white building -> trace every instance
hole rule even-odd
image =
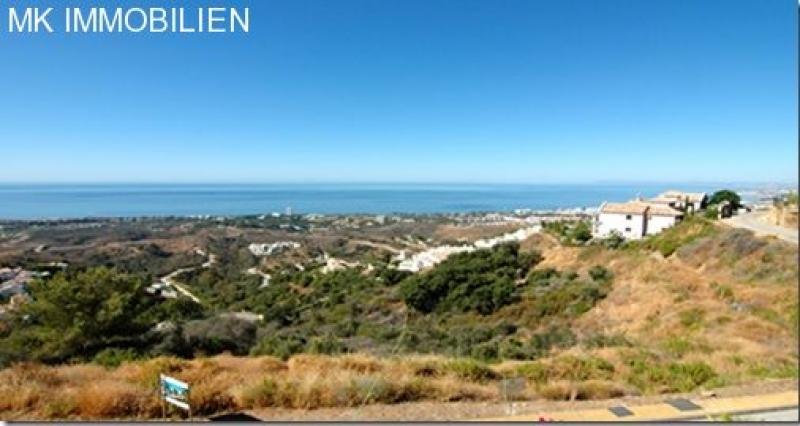
[[[650,203],[665,205],[683,211],[688,214],[692,214],[706,207],[708,199],[707,194],[703,193],[689,193],[673,190],[668,190],[649,200]]]
[[[600,207],[595,226],[594,233],[596,237],[605,238],[615,233],[627,239],[640,239],[648,235],[656,234],[680,221],[683,217],[684,213],[668,205],[637,200],[624,203],[605,203]]]
[[[537,224],[531,227],[520,229],[514,232],[508,233],[498,237],[478,240],[472,245],[452,246],[448,245],[430,248],[422,252],[407,257],[405,252],[402,252],[394,259],[400,261],[397,269],[402,271],[417,272],[430,268],[440,263],[449,257],[454,254],[474,251],[477,249],[484,249],[491,248],[500,244],[509,242],[522,241],[541,231],[541,226]]]
[[[396,269],[403,271],[416,272],[433,267],[453,254],[465,252],[470,252],[475,250],[475,246],[451,246],[443,246],[431,248],[422,252],[414,254],[414,255],[401,261]]]
[[[256,243],[251,244],[247,247],[251,253],[256,256],[269,256],[280,253],[287,250],[296,249],[301,247],[300,243],[288,241],[280,241],[275,243],[266,243],[262,244]]]

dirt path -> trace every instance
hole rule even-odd
[[[196,270],[199,267],[189,267],[176,270],[161,278],[162,282],[175,288],[180,293],[194,301],[195,303],[202,304],[202,301],[195,295],[182,285],[176,282],[175,278],[184,273]],[[207,261],[202,264],[199,268],[207,269],[213,266],[217,261],[217,256],[214,254],[208,254]]]
[[[175,277],[186,272],[192,271],[198,268],[194,267],[190,268],[185,268],[179,269],[162,278],[161,281],[175,288],[176,290],[192,300],[196,303],[200,304],[202,302],[199,298],[184,287],[175,281]]]
[[[374,248],[382,249],[390,252],[394,254],[401,254],[402,250],[391,246],[387,244],[374,242],[365,240],[353,240],[352,243],[354,244],[366,246]]]
[[[788,228],[770,224],[764,219],[764,213],[754,212],[752,213],[743,213],[721,221],[725,224],[734,227],[742,228],[751,230],[758,236],[774,236],[780,239],[794,244],[798,244],[798,229]]]

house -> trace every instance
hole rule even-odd
[[[0,300],[4,300],[9,299],[16,295],[26,295],[28,292],[28,287],[26,283],[8,282],[0,285]]]
[[[628,239],[640,239],[648,235],[656,234],[680,221],[685,213],[669,205],[647,202],[640,200],[635,200],[624,203],[604,203],[600,208],[595,222],[594,233],[596,237],[604,238],[616,234]]]
[[[647,201],[652,203],[666,205],[673,208],[684,211],[687,214],[692,214],[707,207],[708,197],[705,193],[689,193],[673,190],[668,190]]]

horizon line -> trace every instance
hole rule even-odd
[[[698,180],[615,180],[580,180],[504,181],[432,181],[414,180],[407,181],[381,180],[233,180],[228,181],[224,180],[211,181],[207,180],[154,180],[150,181],[118,180],[94,181],[0,181],[0,185],[50,185],[54,186],[81,185],[109,186],[116,185],[567,185],[614,184],[682,184],[701,185],[705,184],[768,185],[798,185],[798,180]]]

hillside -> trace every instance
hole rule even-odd
[[[313,408],[416,401],[500,401],[498,382],[504,377],[523,377],[528,385],[520,400],[602,399],[617,396],[689,391],[782,378],[797,378],[798,263],[796,246],[695,218],[655,237],[639,242],[566,247],[543,233],[523,242],[453,256],[429,272],[411,275],[382,267],[350,269],[324,274],[313,268],[276,273],[268,288],[260,288],[258,279],[239,281],[235,255],[221,253],[218,265],[182,276],[182,281],[205,302],[199,307],[138,302],[135,290],[126,309],[118,311],[125,324],[110,318],[90,335],[69,317],[69,304],[61,303],[57,312],[34,302],[23,311],[41,318],[34,328],[13,322],[4,332],[0,359],[12,366],[0,372],[0,393],[11,396],[0,401],[2,418],[151,418],[161,415],[152,388],[157,372],[167,372],[195,385],[192,397],[198,414],[264,407]],[[136,281],[103,269],[57,278],[40,290],[38,298],[60,300],[84,283]],[[221,314],[244,309],[265,316],[259,323],[236,320]],[[168,320],[178,325],[165,332],[147,331],[154,323]],[[54,334],[46,321],[52,316],[62,331]],[[57,365],[69,361],[82,365]]]

